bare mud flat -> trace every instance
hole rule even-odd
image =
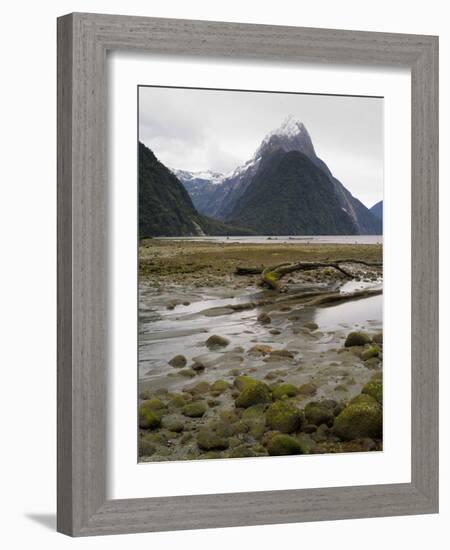
[[[140,244],[139,323],[140,461],[155,461],[382,450],[382,269],[350,264],[351,278],[331,268],[292,273],[284,278],[281,292],[260,287],[258,276],[236,276],[236,268],[244,266],[264,267],[284,262],[358,259],[370,262],[382,261],[382,246],[377,244],[241,243],[169,241],[150,239]]]

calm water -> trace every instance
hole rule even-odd
[[[305,243],[306,244],[329,244],[333,243],[338,244],[382,244],[383,240],[382,235],[332,235],[330,236],[244,236],[236,237],[214,236],[186,237],[157,237],[157,239],[181,241],[191,241],[221,243],[260,244],[277,243],[284,244],[288,243],[297,244]]]

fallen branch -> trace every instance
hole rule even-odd
[[[262,284],[274,290],[280,290],[281,286],[279,280],[287,274],[299,271],[313,270],[323,268],[334,268],[348,278],[353,278],[354,276],[351,272],[343,268],[341,264],[360,264],[369,267],[382,267],[383,264],[378,262],[369,262],[358,259],[345,259],[343,260],[335,260],[323,262],[307,262],[303,261],[295,263],[283,263],[275,266],[264,268],[248,267],[238,267],[235,272],[236,275],[240,275],[261,274]]]

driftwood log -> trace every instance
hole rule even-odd
[[[235,272],[236,275],[261,275],[261,283],[266,286],[277,291],[281,289],[280,279],[287,274],[299,271],[313,270],[323,268],[334,268],[348,278],[352,278],[355,276],[349,271],[341,266],[344,264],[357,264],[377,268],[382,267],[382,262],[369,262],[358,259],[343,259],[320,262],[314,262],[302,261],[294,263],[284,263],[265,268],[251,267],[238,267]]]

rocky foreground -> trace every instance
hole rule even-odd
[[[260,290],[244,308],[231,300],[256,287],[254,278],[237,278],[232,275],[237,265],[270,265],[286,258],[313,259],[358,257],[368,260],[380,260],[382,247],[375,245],[263,245],[251,247],[197,243],[166,243],[160,241],[146,243],[141,250],[141,289],[152,315],[157,311],[158,318],[171,319],[175,326],[201,326],[199,333],[179,341],[187,343],[185,349],[178,347],[178,353],[170,353],[175,339],[164,340],[158,363],[153,363],[151,345],[149,351],[148,372],[139,379],[139,455],[141,461],[180,460],[375,451],[382,449],[382,364],[383,342],[380,320],[372,319],[361,325],[347,320],[332,328],[319,326],[314,320],[318,308],[307,304],[298,290],[335,290],[345,283],[342,274],[324,270],[292,275],[284,295]],[[189,308],[201,303],[204,289],[209,287],[209,292],[230,296],[232,305],[202,310],[195,306],[190,314]],[[358,268],[355,278],[367,285],[380,280],[380,272]],[[142,335],[152,331],[154,320],[146,322],[144,313],[141,319]],[[240,324],[232,325],[232,320],[237,318]]]

